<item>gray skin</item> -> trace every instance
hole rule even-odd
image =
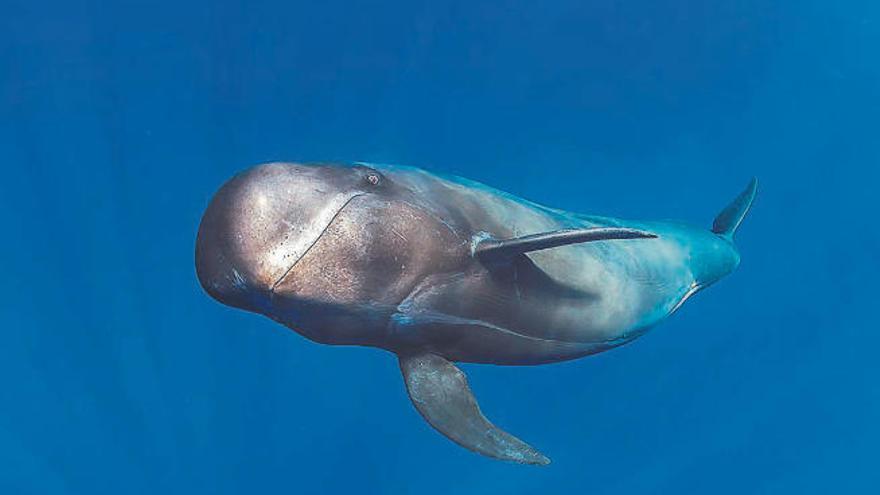
[[[731,238],[754,198],[755,182],[717,218],[713,231],[670,222],[635,222],[576,214],[544,207],[465,179],[438,176],[419,169],[399,166],[272,163],[252,168],[231,179],[215,195],[201,221],[196,246],[196,270],[203,288],[221,303],[265,315],[318,343],[378,347],[398,354],[407,389],[416,408],[434,428],[462,446],[491,457],[530,464],[548,464],[549,460],[530,446],[490,423],[482,414],[464,376],[453,362],[528,365],[558,362],[601,352],[631,341],[678,309],[688,297],[732,271],[740,260]],[[575,230],[588,233],[577,242],[528,241],[559,230],[566,234]]]

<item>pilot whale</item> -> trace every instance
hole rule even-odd
[[[733,237],[757,194],[755,179],[716,217],[711,230],[668,221],[633,221],[579,214],[542,206],[470,180],[436,175],[417,168],[362,163],[342,164],[270,163],[247,169],[224,184],[210,202],[199,225],[195,254],[196,273],[204,291],[221,303],[264,315],[318,343],[377,347],[397,354],[407,391],[416,409],[433,428],[462,446],[489,457],[528,464],[545,465],[551,461],[533,447],[495,426],[483,415],[458,363],[487,363],[501,365],[533,365],[570,360],[612,349],[635,339],[679,309],[689,297],[733,271],[741,261]]]

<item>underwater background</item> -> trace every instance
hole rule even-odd
[[[880,402],[877,309],[880,233],[876,220],[880,169],[880,3],[872,0],[721,0],[464,1],[45,1],[3,0],[0,18],[0,264],[0,494],[303,493],[481,494],[542,493],[637,494],[652,493],[880,493]],[[761,181],[758,201],[737,235],[743,261],[737,272],[690,300],[675,316],[630,345],[579,361],[536,367],[463,366],[487,416],[553,458],[553,465],[541,469],[489,460],[460,448],[430,429],[409,403],[394,356],[373,349],[318,346],[262,317],[222,306],[203,293],[194,274],[193,253],[197,225],[211,195],[232,173],[270,160],[361,161],[408,164],[477,180],[543,204],[588,213],[643,219],[674,218],[709,227],[713,216],[755,175]]]

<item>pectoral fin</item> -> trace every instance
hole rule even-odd
[[[526,464],[543,465],[549,464],[550,460],[532,447],[495,426],[484,417],[470,389],[465,374],[449,360],[429,353],[400,356],[400,365],[409,395],[416,408],[429,424],[441,433],[460,445],[473,451],[493,458]]]
[[[596,227],[598,228],[574,229],[566,229],[501,240],[489,238],[480,240],[474,247],[474,255],[485,263],[496,264],[508,262],[520,254],[572,244],[597,241],[649,238],[657,238],[656,234],[636,229],[615,227]]]

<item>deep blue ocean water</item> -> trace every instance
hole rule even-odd
[[[876,218],[880,172],[880,3],[871,0],[709,1],[672,0],[513,2],[44,1],[3,0],[0,18],[0,252],[4,279],[0,291],[0,494],[298,493],[487,494],[880,493],[877,289],[880,242]],[[373,349],[317,346],[261,317],[221,306],[202,293],[193,270],[193,246],[199,218],[215,188],[241,168],[271,160],[356,160],[408,164],[465,176],[554,207],[631,218],[676,218],[705,226],[754,174],[762,181],[758,201],[737,237],[743,261],[736,273],[692,299],[673,318],[629,346],[583,360],[540,367],[464,366],[487,416],[551,456],[552,466],[536,468],[491,461],[459,448],[430,429],[410,406],[393,356]]]

